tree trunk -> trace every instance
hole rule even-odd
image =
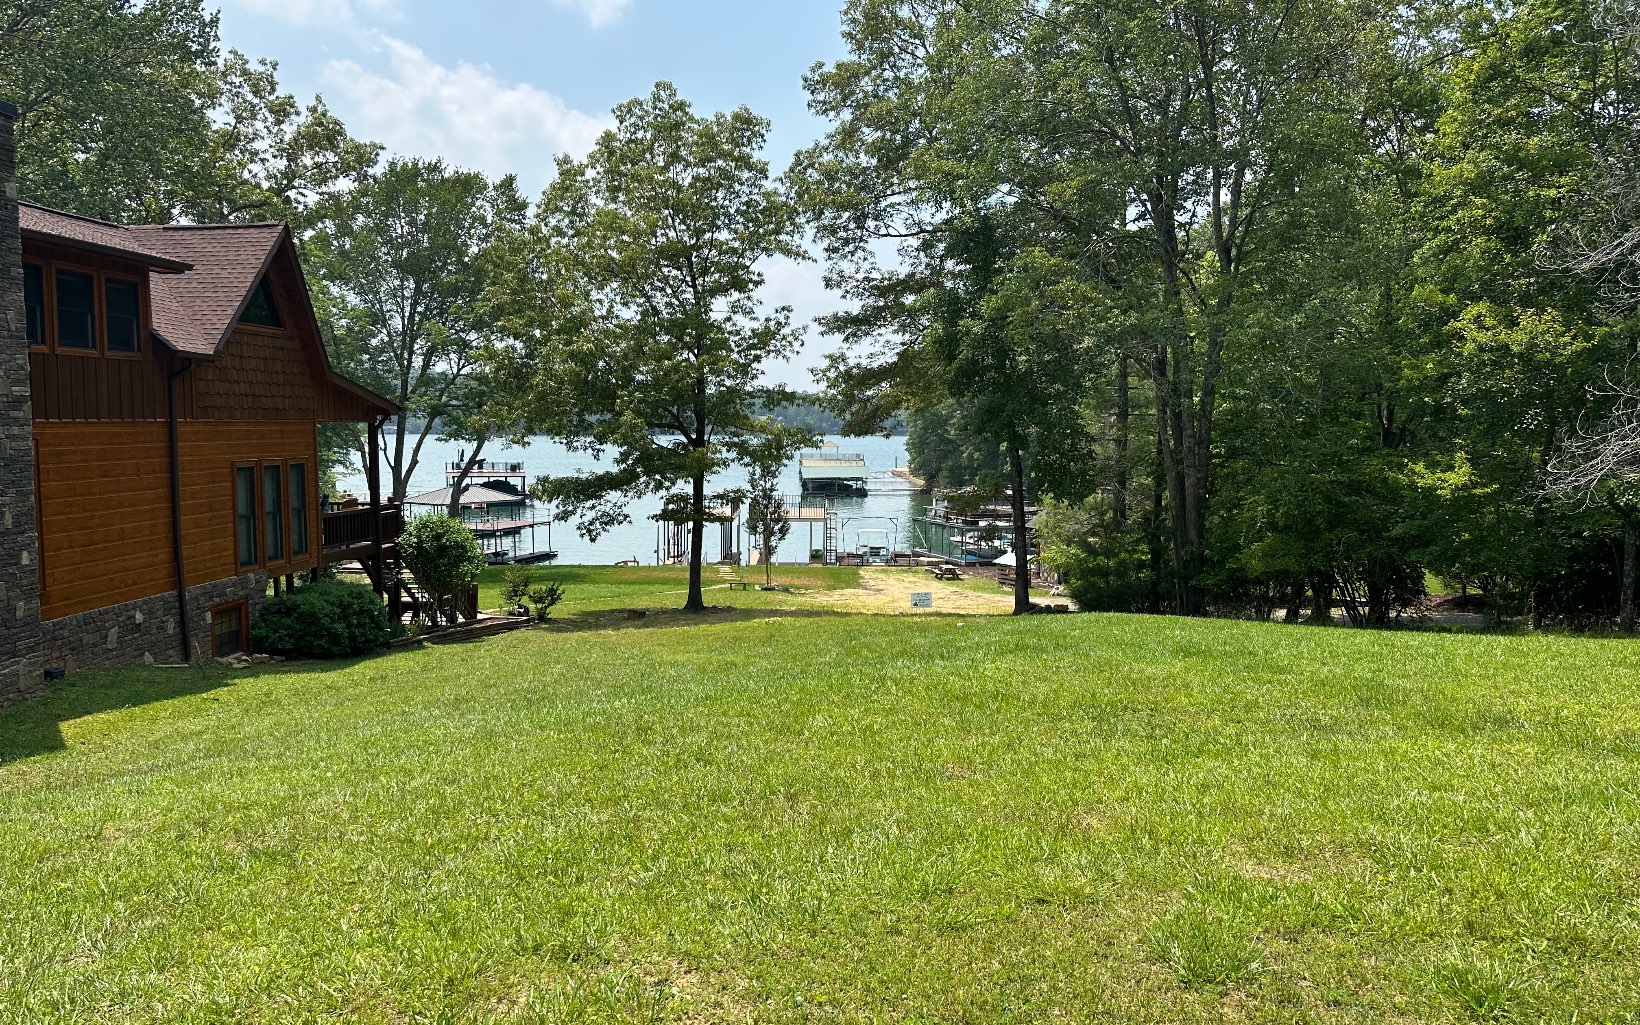
[[[472,471],[480,459],[482,451],[488,439],[479,439],[472,452],[460,469],[450,488],[451,492],[447,513],[452,519],[462,519],[461,507],[462,493]]]
[[[1318,573],[1312,575],[1311,588],[1313,595],[1312,612],[1307,624],[1318,626],[1334,626],[1333,614],[1334,582],[1329,574]]]
[[[1284,613],[1284,623],[1295,624],[1301,621],[1302,610],[1302,604],[1305,593],[1305,589],[1302,583],[1293,586]]]
[[[773,588],[772,573],[772,558],[773,536],[774,532],[771,525],[766,523],[762,543],[762,557],[765,567],[765,588]]]
[[[689,568],[689,587],[685,610],[691,612],[702,612],[706,608],[703,595],[702,574],[704,535],[706,513],[705,506],[705,475],[697,473],[692,479],[691,521],[690,525],[691,545]]]
[[[1018,444],[1009,444],[1008,449],[1012,489],[1010,498],[1013,530],[1013,548],[1015,556],[1014,615],[1030,614],[1032,607],[1030,592],[1030,547],[1027,537],[1028,528],[1026,506],[1025,478],[1022,453]]]
[[[1637,561],[1640,557],[1636,550],[1640,548],[1640,517],[1631,512],[1623,515],[1622,519],[1624,531],[1623,544],[1619,626],[1623,633],[1633,633],[1635,625],[1635,596]]]
[[[1130,404],[1130,372],[1128,356],[1124,352],[1118,356],[1116,371],[1116,394],[1113,489],[1112,504],[1113,522],[1117,528],[1126,528],[1129,518],[1129,473],[1128,469]]]

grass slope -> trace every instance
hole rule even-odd
[[[1640,1015],[1640,716],[1633,696],[1637,649],[1616,641],[1391,634],[1132,617],[892,618],[798,609],[709,618],[697,627],[543,630],[344,665],[279,667],[256,675],[146,670],[76,676],[44,700],[0,715],[0,1021],[33,1022],[1289,1021],[1629,1021]]]

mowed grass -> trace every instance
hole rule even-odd
[[[566,598],[552,613],[560,619],[618,608],[660,608],[682,606],[687,596],[687,569],[683,567],[613,567],[540,565],[529,567],[538,585],[555,580],[566,589]],[[703,567],[703,587],[708,588],[708,604],[744,608],[786,607],[792,604],[789,596],[765,593],[757,589],[765,582],[765,570],[760,567],[738,567],[725,570],[715,566]],[[789,591],[806,592],[846,589],[859,586],[859,568],[799,566],[776,566],[774,575],[775,585]],[[480,608],[493,609],[500,607],[507,568],[489,567],[480,575]],[[726,583],[731,578],[752,583],[752,589],[730,591]]]
[[[1612,640],[1384,633],[1134,617],[926,618],[768,611],[615,629],[546,629],[341,665],[284,665],[257,673],[142,670],[74,676],[44,700],[0,714],[0,1022],[1298,1022],[1634,1021],[1640,1014],[1640,648]]]

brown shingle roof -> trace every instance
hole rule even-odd
[[[147,248],[190,265],[191,270],[175,275],[150,275],[154,329],[176,350],[194,355],[211,356],[218,352],[251,297],[253,291],[286,233],[282,224],[175,226],[146,226],[127,229]]]
[[[189,263],[161,253],[148,246],[129,228],[107,222],[37,206],[26,202],[18,204],[21,234],[26,238],[56,242],[77,248],[128,259],[159,270],[175,272],[189,270]]]

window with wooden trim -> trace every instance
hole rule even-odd
[[[234,499],[236,534],[236,545],[238,564],[241,568],[259,565],[257,529],[256,467],[252,465],[234,467]]]
[[[262,501],[264,520],[264,540],[267,562],[273,563],[282,561],[285,557],[285,502],[283,482],[284,467],[276,462],[263,465],[263,484]]]
[[[54,278],[56,333],[56,345],[58,349],[94,352],[97,348],[95,275],[88,272],[58,268]]]
[[[30,346],[54,352],[133,358],[143,354],[148,318],[145,278],[138,272],[110,271],[48,259],[24,263],[25,332]]]
[[[45,347],[46,300],[45,273],[42,265],[24,263],[24,281],[25,336],[30,346]]]
[[[245,310],[240,318],[240,323],[273,328],[280,328],[284,327],[268,281],[265,276],[260,282],[248,302]]]
[[[293,557],[308,555],[310,550],[310,530],[308,496],[308,484],[304,463],[290,463],[289,468],[289,481],[291,540],[290,550]]]
[[[219,658],[246,652],[248,643],[248,607],[246,602],[240,601],[212,609],[211,617],[212,655]]]
[[[141,350],[142,323],[140,286],[136,282],[111,276],[104,276],[104,301],[107,349],[110,354],[139,354]]]

